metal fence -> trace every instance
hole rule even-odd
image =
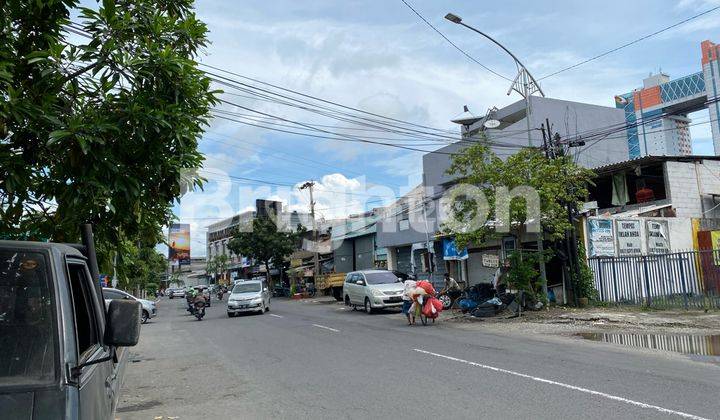
[[[618,257],[594,257],[589,259],[589,264],[594,276],[595,285],[601,301],[619,304],[642,305],[653,307],[720,308],[720,249],[716,250],[687,251],[653,255]]]

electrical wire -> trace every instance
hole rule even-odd
[[[574,64],[561,69],[539,78],[538,81],[554,76],[561,73],[578,67],[587,63],[598,59],[647,39],[662,33],[717,10],[720,9],[719,5],[703,12],[699,13],[681,21],[656,31],[650,34],[641,37],[604,52]]]
[[[487,71],[494,75],[507,81],[512,83],[513,80],[501,74],[485,65],[473,57],[448,38],[448,37],[433,25],[421,14],[411,5],[405,0],[401,0],[410,10],[434,31],[438,34],[447,42],[467,58],[471,61],[477,64]]]

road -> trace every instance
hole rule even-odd
[[[569,419],[720,418],[720,366],[663,353],[635,350],[570,338],[511,333],[505,334],[483,332],[481,323],[469,330],[450,323],[408,327],[397,311],[370,315],[349,310],[340,304],[275,299],[269,313],[228,318],[216,300],[200,323],[185,313],[183,300],[162,300],[159,304],[159,316],[143,327],[141,341],[132,351],[132,362],[128,365],[117,419],[151,419],[161,416],[184,419],[235,418],[241,419],[354,418],[488,418]]]

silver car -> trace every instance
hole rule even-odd
[[[367,314],[371,314],[374,310],[395,307],[401,307],[403,303],[402,299],[404,288],[402,281],[390,271],[384,270],[363,270],[348,273],[343,284],[343,293],[345,305],[355,308],[362,306]]]
[[[137,298],[119,289],[109,288],[103,287],[103,296],[105,301],[106,307],[108,306],[110,301],[116,299],[125,299],[134,300],[140,302],[142,311],[141,314],[141,323],[146,323],[149,319],[154,318],[157,314],[156,304],[154,301]]]
[[[270,309],[270,292],[265,280],[251,280],[247,281],[239,282],[234,285],[228,298],[227,309],[228,317],[233,317],[238,314],[244,312],[257,312],[263,314]]]

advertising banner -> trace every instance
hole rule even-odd
[[[648,220],[646,225],[647,235],[647,244],[648,254],[664,254],[670,252],[668,221],[662,221]]]
[[[613,231],[613,221],[606,219],[588,219],[589,241],[589,252],[591,257],[611,256],[615,256],[615,241]]]
[[[641,222],[640,220],[616,220],[618,256],[628,256],[641,255],[642,251]]]
[[[468,258],[468,253],[466,248],[459,252],[458,251],[454,240],[449,239],[445,238],[443,241],[443,260],[464,260]]]
[[[174,263],[181,265],[190,265],[190,224],[172,224],[169,228],[168,245],[168,259]]]

